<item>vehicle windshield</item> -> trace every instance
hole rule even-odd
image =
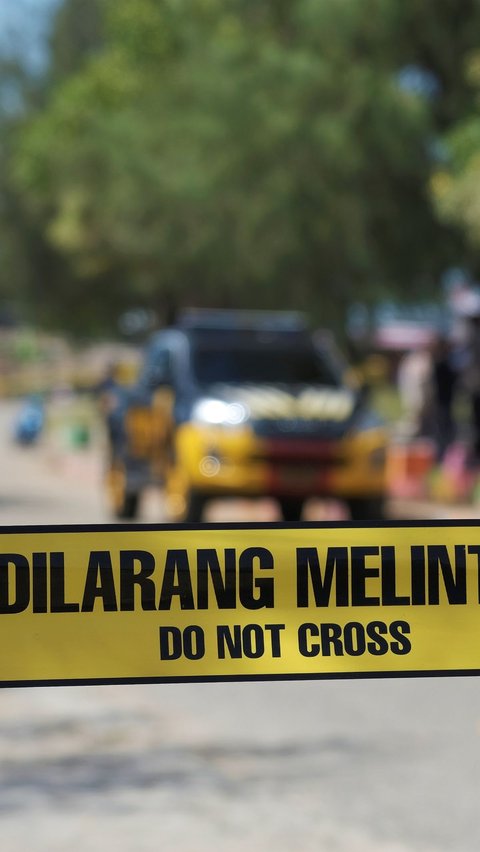
[[[192,372],[199,385],[206,386],[219,383],[234,384],[313,384],[335,386],[339,385],[339,379],[332,367],[312,346],[292,347],[260,345],[256,342],[249,346],[232,346],[231,343],[225,348],[207,343],[198,344],[192,354]]]

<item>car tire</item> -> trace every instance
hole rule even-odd
[[[380,521],[385,520],[386,514],[385,499],[382,497],[376,497],[374,498],[352,498],[347,501],[347,505],[349,510],[352,521]]]
[[[123,464],[116,462],[112,466],[107,475],[107,484],[108,498],[112,514],[117,520],[132,520],[137,517],[140,500],[140,491],[127,491],[125,470]]]
[[[132,520],[137,517],[140,500],[140,494],[137,492],[131,492],[125,494],[122,504],[116,510],[116,515],[117,519]]]
[[[283,520],[286,522],[298,522],[301,520],[304,503],[304,499],[295,497],[280,497],[278,501]]]
[[[202,522],[205,508],[209,498],[202,493],[190,491],[186,496],[186,505],[182,520],[185,523],[191,523],[193,524]]]

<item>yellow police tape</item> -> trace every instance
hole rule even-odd
[[[252,524],[154,527],[150,526],[3,528],[0,533],[0,686],[39,684],[380,676],[480,673],[480,528],[479,522],[386,523],[373,526],[342,524]]]

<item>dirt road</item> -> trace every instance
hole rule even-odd
[[[476,852],[480,847],[477,793],[480,776],[480,680],[447,678],[411,680],[45,688],[0,690],[0,847],[3,852],[99,852],[111,847],[118,852],[244,852],[414,852]],[[101,465],[94,451],[67,453],[52,445],[39,450],[19,450],[9,440],[11,410],[4,411],[0,423],[0,524],[102,522],[107,519],[100,488]],[[149,504],[144,507],[145,519],[158,508]]]

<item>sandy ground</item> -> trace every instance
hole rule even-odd
[[[367,681],[80,687],[9,689],[0,690],[0,849],[4,852],[100,852],[109,847],[120,852],[241,852],[295,852],[476,852],[480,847],[480,825],[477,800],[480,781],[480,683],[476,678]],[[11,409],[4,409],[0,417],[0,524],[91,523],[108,520],[101,489],[102,463],[95,450],[71,452],[55,445],[22,451],[10,442]],[[144,520],[154,520],[160,508],[154,495],[143,506]]]

